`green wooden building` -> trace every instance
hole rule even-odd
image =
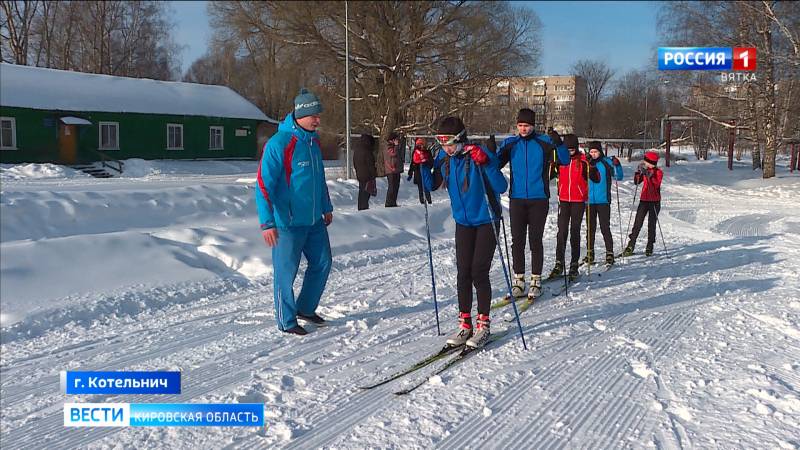
[[[7,64],[1,63],[0,68],[0,163],[45,162],[76,164],[110,159],[119,160],[130,158],[157,159],[254,159],[259,157],[261,147],[276,129],[278,122],[267,117],[254,105],[228,87],[119,77]]]

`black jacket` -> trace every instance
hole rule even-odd
[[[358,181],[365,182],[372,180],[376,178],[375,156],[374,152],[375,146],[375,141],[374,137],[368,134],[362,134],[359,140],[354,142],[353,151],[353,166],[356,172],[356,177]]]

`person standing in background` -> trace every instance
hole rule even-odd
[[[386,150],[384,154],[384,167],[388,185],[385,207],[397,207],[397,198],[399,190],[401,175],[404,170],[404,150],[400,145],[400,134],[393,132],[388,136]]]

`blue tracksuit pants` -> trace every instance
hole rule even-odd
[[[296,315],[300,313],[309,315],[315,312],[327,282],[331,267],[332,257],[329,238],[326,226],[321,219],[315,225],[278,229],[278,241],[271,251],[274,271],[274,299],[277,325],[280,330],[286,330],[297,325]],[[301,255],[305,256],[308,264],[300,293],[295,299],[293,284],[299,268]]]

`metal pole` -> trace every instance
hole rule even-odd
[[[346,178],[351,179],[351,145],[350,140],[351,136],[350,121],[350,101],[349,78],[349,37],[348,14],[348,2],[345,0],[345,23],[346,65],[345,71],[346,85],[346,163],[345,161],[346,169]]]
[[[671,143],[671,133],[672,129],[671,122],[669,119],[666,124],[666,139],[665,143],[666,155],[666,166],[669,167],[669,162]]]
[[[735,133],[734,128],[731,128],[729,133],[729,137],[728,160],[728,170],[733,170],[733,161],[734,145]],[[731,125],[735,125],[735,121],[731,121]]]
[[[645,78],[645,98],[644,121],[644,131],[643,129],[644,145],[645,149],[643,150],[646,150],[647,144],[647,136],[648,138],[647,129],[647,115],[648,97],[648,93],[647,78]]]
[[[490,199],[490,188],[487,187],[489,183],[482,166],[477,166],[482,183],[480,184],[487,201],[487,205],[494,234],[496,237],[497,248],[500,258],[508,293],[510,297],[517,324],[520,337],[522,341],[523,349],[527,351],[527,346],[522,328],[518,310],[516,304],[516,299],[513,295],[511,286],[509,270],[507,269],[502,247],[498,244],[500,234],[497,225],[500,225],[499,221],[495,216]],[[502,208],[499,213],[502,215]]]

